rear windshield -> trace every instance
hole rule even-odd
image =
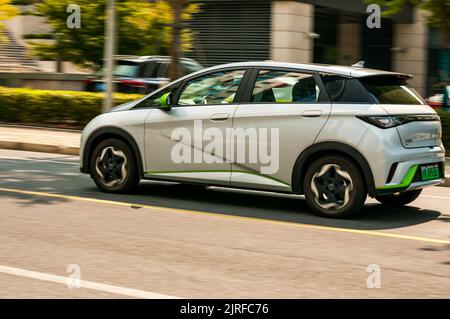
[[[322,79],[326,89],[332,102],[343,103],[362,103],[393,104],[422,105],[425,103],[416,90],[409,86],[404,78],[395,76],[377,76],[362,78],[347,78],[342,76],[332,75],[322,75]]]
[[[361,78],[360,81],[377,104],[410,104],[415,105],[419,104],[421,105],[425,104],[423,100],[414,88],[409,85],[404,78],[389,76],[380,76],[378,77],[373,77]]]

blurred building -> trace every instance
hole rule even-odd
[[[367,5],[361,0],[303,0],[299,1],[289,0],[201,0],[201,12],[196,14],[190,25],[196,35],[193,51],[186,54],[206,66],[237,61],[260,60],[272,60],[294,62],[311,62],[349,65],[361,60],[365,61],[367,67],[404,72],[414,75],[412,83],[422,94],[430,94],[437,75],[437,70],[433,69],[434,54],[437,48],[432,44],[437,35],[426,25],[424,13],[413,6],[406,6],[399,15],[386,19],[382,18],[380,29],[369,29],[366,24],[367,14]]]
[[[17,5],[17,7],[22,14],[17,16],[10,20],[6,21],[6,29],[1,31],[0,35],[4,41],[0,41],[0,86],[23,87],[38,89],[84,90],[84,81],[90,72],[75,65],[69,62],[61,61],[59,67],[61,72],[57,72],[58,68],[58,62],[54,61],[45,61],[38,59],[31,54],[29,48],[30,42],[53,43],[55,36],[51,27],[46,21],[44,17],[22,13],[31,11],[34,9],[33,5]]]

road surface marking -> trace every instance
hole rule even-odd
[[[419,197],[426,197],[430,198],[443,199],[450,200],[450,197],[443,196],[431,195],[422,195]]]
[[[109,204],[118,206],[135,207],[159,210],[174,213],[193,214],[205,216],[205,215],[230,219],[236,219],[266,223],[312,229],[323,230],[338,232],[358,234],[382,237],[394,238],[408,240],[440,244],[450,244],[450,240],[446,240],[423,237],[406,235],[386,232],[354,229],[315,225],[283,221],[278,221],[252,217],[229,215],[222,213],[218,213],[199,211],[184,209],[171,208],[133,203],[119,202],[115,201],[83,197],[71,195],[66,195],[42,192],[31,191],[8,188],[0,188],[0,192],[14,193],[18,194],[58,198],[103,204]]]
[[[83,280],[79,280],[80,288],[90,289],[110,293],[122,295],[130,297],[146,299],[176,299],[176,297],[139,290],[117,286],[105,284],[89,281]],[[44,281],[67,285],[69,277],[60,276],[39,272],[33,271],[12,267],[4,266],[0,265],[0,273],[29,278]]]

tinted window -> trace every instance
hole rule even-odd
[[[361,78],[360,81],[377,104],[404,104],[421,105],[425,104],[423,100],[417,92],[413,88],[409,86],[405,79],[397,76],[377,76],[373,77]]]
[[[287,71],[279,71],[261,70],[258,75],[253,91],[251,102],[262,103],[313,103],[317,102],[320,91],[316,83],[313,75]]]
[[[349,103],[374,103],[374,102],[366,90],[359,81],[358,79],[354,78],[348,78],[340,76],[334,75],[322,75],[322,80],[330,99],[332,102]]]
[[[157,62],[153,61],[148,61],[150,62],[145,63],[145,68],[144,72],[143,77],[149,78],[153,78],[156,77],[156,73],[158,65],[157,66]]]
[[[178,103],[180,105],[216,104],[222,104],[233,103],[235,95],[236,94],[245,72],[245,70],[231,70],[229,71],[225,71],[217,72],[196,78],[187,82],[180,95]]]
[[[165,62],[160,62],[158,68],[157,73],[157,77],[169,77],[168,72],[169,74],[169,63]]]

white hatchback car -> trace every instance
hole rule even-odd
[[[322,216],[343,217],[356,213],[363,205],[368,195],[387,205],[405,205],[416,199],[424,187],[440,184],[444,179],[444,150],[441,140],[441,126],[439,117],[407,83],[409,75],[355,67],[267,62],[250,62],[215,66],[184,77],[137,101],[116,107],[92,120],[83,131],[81,150],[81,171],[90,174],[100,189],[107,192],[127,192],[136,187],[140,179],[151,179],[301,194],[305,195],[307,203],[314,212]]]

